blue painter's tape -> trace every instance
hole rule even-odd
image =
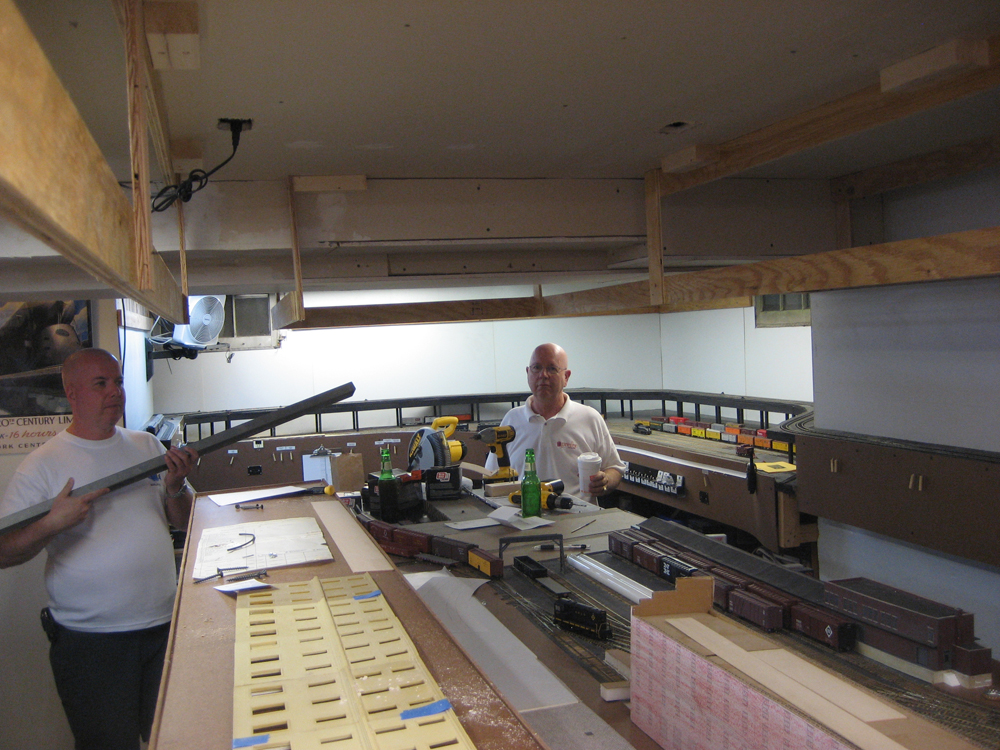
[[[377,590],[366,594],[358,595],[353,598],[356,600],[362,600],[369,599],[381,596],[381,590]]]
[[[269,740],[269,734],[265,734],[263,735],[258,735],[242,738],[234,739],[232,745],[233,750],[237,750],[239,748],[251,747],[255,745],[261,744]]]
[[[451,709],[451,704],[446,698],[427,705],[401,712],[400,717],[403,720],[439,714]]]

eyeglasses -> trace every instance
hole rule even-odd
[[[529,370],[532,374],[537,376],[542,374],[543,372],[549,376],[554,377],[568,368],[562,368],[555,366],[549,366],[545,367],[535,364],[528,367]]]

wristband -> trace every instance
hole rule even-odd
[[[167,496],[170,499],[176,499],[180,497],[186,493],[189,487],[186,477],[179,490]]]

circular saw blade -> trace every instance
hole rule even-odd
[[[443,435],[440,431],[429,428],[422,428],[411,436],[408,452],[408,470],[423,469],[449,465],[448,454]]]

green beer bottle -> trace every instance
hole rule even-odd
[[[534,451],[528,448],[525,453],[525,464],[524,475],[521,482],[521,515],[525,518],[541,515],[541,484],[536,472]]]
[[[381,465],[379,479],[382,480],[392,480],[394,477],[391,463],[391,459],[389,449],[384,446],[381,450]]]

